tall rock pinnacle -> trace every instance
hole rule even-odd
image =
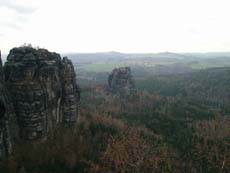
[[[18,122],[20,138],[25,139],[40,139],[46,137],[48,133],[60,125],[67,127],[74,127],[77,121],[79,105],[79,91],[76,82],[76,78],[72,62],[66,58],[62,59],[59,54],[50,52],[45,49],[35,49],[31,47],[20,47],[18,48],[13,48],[10,52],[4,67],[5,75],[5,84],[9,92],[12,99],[14,108]]]
[[[112,73],[110,74],[108,79],[109,89],[113,94],[124,95],[128,95],[134,92],[135,90],[135,84],[131,74],[131,70],[130,67],[119,67],[121,68],[117,68],[113,69]]]

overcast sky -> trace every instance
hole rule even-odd
[[[183,52],[199,52],[222,51],[230,51],[230,0],[0,0],[0,48],[5,54],[13,47],[22,45],[24,43],[31,43],[36,46],[44,47],[52,51],[62,52],[91,52],[110,51],[133,52],[160,52],[164,51]]]

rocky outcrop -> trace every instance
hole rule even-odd
[[[62,59],[59,54],[50,52],[45,49],[35,49],[31,47],[21,47],[17,48],[13,48],[10,52],[4,67],[5,75],[4,85],[7,90],[12,101],[12,106],[16,116],[20,139],[28,140],[37,139],[42,139],[46,138],[47,134],[58,126],[70,127],[74,127],[77,121],[78,115],[80,92],[76,82],[76,78],[73,65],[72,65],[71,61],[66,58]],[[0,91],[0,94],[5,92]]]
[[[115,68],[109,76],[108,81],[109,87],[109,91],[113,93],[113,94],[126,95],[132,94],[136,90],[135,88],[135,84],[133,79],[132,76],[130,67],[122,67],[118,68]]]
[[[77,84],[76,83],[76,78],[73,64],[72,63],[67,57],[64,57],[62,61],[62,68],[61,72],[62,80],[62,88],[63,88],[62,92],[63,98],[62,96],[63,115],[64,115],[63,120],[64,123],[63,124],[67,127],[73,127],[76,122],[76,115],[79,115],[78,110],[80,99],[80,90]]]
[[[4,85],[4,75],[2,63],[1,58],[1,52],[0,55],[0,159],[4,157],[12,152],[12,143],[10,129],[9,121],[12,120],[15,116],[15,115],[12,108],[12,104],[10,101],[10,97]],[[13,133],[16,134],[17,132]],[[14,123],[13,120],[12,123]],[[12,129],[13,131],[13,128]]]

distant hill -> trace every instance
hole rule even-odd
[[[106,52],[86,53],[70,53],[64,54],[62,55],[67,56],[73,60],[73,61],[81,63],[84,62],[93,62],[104,61],[114,59],[118,60],[137,59],[152,59],[150,60],[156,59],[160,59],[164,61],[167,60],[182,60],[187,61],[199,59],[219,58],[223,58],[229,57],[230,59],[230,52],[218,52],[198,53],[176,53],[170,52],[150,53],[123,53],[112,51],[110,52]]]
[[[230,57],[230,52],[209,52],[205,53],[184,53],[184,55],[189,56],[195,57],[198,58],[213,58],[226,57]]]

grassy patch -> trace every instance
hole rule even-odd
[[[109,72],[113,70],[115,68],[123,66],[126,66],[126,64],[122,63],[92,63],[94,64],[90,64],[86,66],[85,65],[85,70],[91,72]]]

